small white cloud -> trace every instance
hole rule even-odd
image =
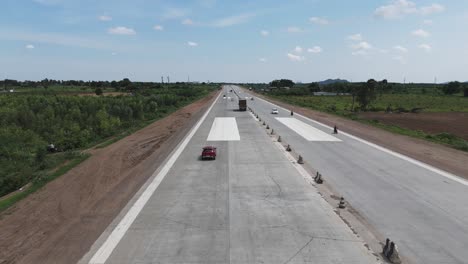
[[[322,52],[322,48],[318,46],[313,46],[315,47],[309,48],[306,50],[310,53],[320,53]]]
[[[302,53],[303,49],[302,47],[298,46],[296,46],[294,50],[296,53]]]
[[[445,9],[445,7],[439,4],[433,4],[428,6],[424,6],[419,8],[414,2],[406,0],[393,0],[390,4],[381,6],[374,11],[374,15],[381,18],[386,19],[394,19],[401,18],[407,15],[413,14],[426,15],[443,12]]]
[[[28,49],[33,49],[36,47],[34,45],[30,44],[29,44],[25,46],[27,50]]]
[[[190,19],[184,19],[181,23],[184,25],[192,25],[195,23]]]
[[[297,55],[291,53],[287,53],[287,57],[292,61],[304,61],[305,59],[305,57]]]
[[[267,59],[265,58],[260,58],[259,61],[262,62],[267,62]]]
[[[392,59],[397,61],[401,63],[401,64],[405,64],[407,63],[405,58],[402,56],[396,56],[392,58]]]
[[[429,52],[433,49],[432,48],[429,44],[422,44],[418,46],[419,48],[425,50],[423,51]]]
[[[430,33],[422,29],[417,29],[419,30],[414,30],[412,33],[412,35],[419,37],[421,37],[426,38],[430,36]]]
[[[156,25],[152,28],[155,30],[159,31],[163,31],[164,29],[165,28],[161,25]]]
[[[270,34],[269,31],[265,30],[261,30],[260,33],[261,35],[266,37],[267,36]]]
[[[348,39],[355,41],[362,41],[362,39],[363,39],[361,34],[357,33],[359,34],[356,34],[348,36]]]
[[[162,19],[166,20],[173,19],[179,19],[184,17],[191,12],[187,9],[175,8],[169,8],[167,9],[166,9],[162,16]]]
[[[198,46],[198,43],[190,41],[186,44],[189,46],[193,47]]]
[[[362,41],[358,43],[351,46],[351,47],[353,50],[352,55],[364,55],[368,54],[369,50],[373,49],[372,45],[367,42],[363,41]]]
[[[243,13],[245,14],[236,15],[223,18],[213,22],[212,26],[221,28],[226,27],[232,26],[245,23],[252,19],[252,18],[256,16],[256,14],[252,13]]]
[[[134,29],[121,26],[119,26],[117,27],[109,28],[108,31],[109,34],[120,35],[136,35],[136,31]]]
[[[427,19],[423,21],[423,24],[426,25],[432,25],[433,23],[433,21],[428,19]]]
[[[395,50],[399,52],[406,53],[408,52],[408,49],[400,45],[395,46],[393,47],[394,49]]]
[[[428,15],[436,13],[440,13],[444,11],[445,9],[445,7],[439,4],[431,4],[433,5],[422,7],[420,10],[421,14],[426,15]]]
[[[102,15],[97,18],[101,21],[112,21],[112,17],[110,16],[104,15]]]
[[[329,24],[329,21],[327,19],[323,18],[315,17],[308,18],[310,19],[308,20],[312,23],[318,24],[321,25],[325,25]]]
[[[112,52],[111,54],[112,56],[116,56],[118,54],[116,52]]]
[[[288,27],[287,30],[289,33],[297,33],[302,32],[302,29],[298,27],[292,26],[290,27]]]

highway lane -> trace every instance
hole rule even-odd
[[[257,98],[253,101],[249,101],[249,106],[265,120],[293,149],[304,157],[305,161],[321,172],[334,189],[346,198],[370,224],[384,236],[396,241],[402,253],[415,263],[468,263],[468,194],[468,187],[465,180],[456,181],[379,150],[342,134],[332,135],[342,141],[340,142],[309,141],[276,118],[277,117],[290,118],[290,112],[279,107],[279,116],[271,115],[272,105]],[[316,124],[307,119],[295,115],[292,117],[328,134],[332,134],[332,130]],[[244,91],[240,96],[253,96]]]
[[[277,148],[265,131],[248,112],[236,112],[237,101],[219,98],[206,118],[166,176],[113,250],[105,263],[377,263],[376,258],[365,248],[364,244],[335,213],[330,205],[324,201],[315,188],[306,182],[293,166]],[[228,141],[206,141],[216,117],[235,117],[240,138]],[[202,161],[198,159],[203,145],[215,145],[218,149],[218,158],[213,161]],[[120,219],[107,231],[80,263],[89,263]],[[225,87],[225,93],[229,96],[229,87]]]

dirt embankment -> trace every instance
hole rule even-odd
[[[335,124],[341,130],[376,144],[426,163],[454,174],[468,179],[468,169],[467,165],[468,159],[468,153],[423,140],[406,136],[391,133],[384,130],[367,125],[351,120],[333,115],[301,107],[291,105],[257,94],[256,95],[272,102],[287,109],[291,109],[296,112],[322,123],[333,127]]]
[[[76,263],[89,249],[94,242],[131,198],[164,160],[176,145],[180,142],[187,132],[201,116],[218,93],[214,92],[208,96],[192,104],[105,148],[92,150],[93,156],[64,175],[51,182],[39,191],[31,195],[0,215],[0,263]]]

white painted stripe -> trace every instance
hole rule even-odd
[[[312,126],[297,119],[293,118],[276,117],[277,120],[304,138],[309,141],[321,141],[340,142],[341,140],[326,133],[320,130],[315,128]]]
[[[464,185],[468,187],[468,181],[458,176],[437,168],[427,164],[404,155],[393,151],[370,142],[360,138],[344,132],[340,131],[340,134],[351,138],[372,147],[391,155],[399,158],[438,174],[442,176]],[[297,113],[293,114],[305,119],[331,130],[334,128],[326,125]],[[284,110],[289,111],[289,110],[285,108],[272,103],[257,96],[258,99],[278,108],[280,108]]]
[[[214,121],[207,139],[207,141],[239,141],[240,137],[236,120],[234,117],[217,117]]]
[[[167,162],[158,173],[156,177],[153,176],[153,180],[142,194],[105,241],[89,262],[89,264],[104,264],[127,231],[141,211],[158,187],[189,142],[204,121],[216,102],[220,98],[221,92],[216,99],[202,117],[185,138]]]

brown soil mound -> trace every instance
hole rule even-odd
[[[363,113],[359,114],[360,117],[371,120],[377,120],[382,123],[393,125],[413,130],[419,130],[430,134],[449,133],[457,136],[466,140],[468,140],[468,113],[405,113],[401,114],[393,113]]]
[[[51,182],[39,191],[31,195],[0,215],[0,263],[75,263],[88,251],[94,242],[143,184],[147,180],[200,117],[217,94],[213,93],[206,97],[192,104],[105,148],[92,150],[93,156],[64,175]]]

